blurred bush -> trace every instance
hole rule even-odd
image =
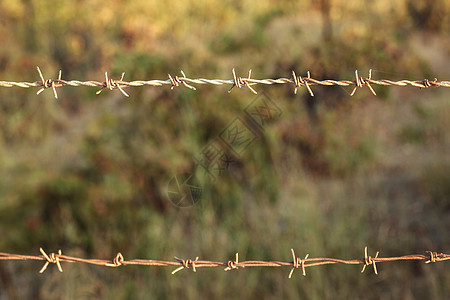
[[[0,235],[0,250],[5,252],[36,253],[38,247],[92,257],[114,257],[119,250],[131,257],[170,259],[174,255],[222,260],[230,259],[237,250],[246,259],[289,259],[290,246],[314,256],[359,257],[365,244],[373,244],[386,256],[408,254],[414,250],[449,244],[443,212],[448,211],[448,178],[445,165],[429,163],[430,150],[436,162],[447,154],[448,93],[377,87],[378,99],[362,88],[350,99],[351,88],[314,87],[314,99],[304,88],[294,97],[292,86],[257,87],[258,92],[265,92],[283,111],[282,117],[265,128],[260,138],[215,181],[203,186],[202,198],[194,208],[178,209],[167,198],[167,182],[173,175],[192,172],[195,158],[255,98],[245,89],[226,94],[227,87],[199,86],[197,92],[181,88],[129,88],[130,100],[115,91],[95,95],[95,88],[59,88],[60,99],[55,101],[50,90],[36,97],[35,91],[16,88],[0,90]],[[448,70],[449,13],[446,1],[308,1],[231,1],[132,1],[57,1],[0,1],[0,80],[39,81],[35,66],[40,66],[47,78],[54,78],[60,68],[64,79],[103,80],[105,70],[115,78],[126,71],[125,80],[165,79],[184,70],[189,78],[230,78],[233,66],[241,77],[251,68],[255,78],[289,77],[292,69],[302,76],[309,70],[316,79],[352,79],[356,68],[364,75],[372,67],[374,78],[398,79],[449,76],[436,73],[435,65]],[[378,297],[404,298],[416,294],[423,298],[439,297],[449,293],[444,267],[430,275],[426,268],[383,266],[383,276],[377,283],[343,267],[311,269],[305,282],[287,281],[285,271],[243,270],[230,277],[210,271],[196,277],[191,274],[170,278],[168,270],[121,269],[120,274],[88,268],[77,273],[78,266],[68,267],[67,282],[56,286],[57,273],[17,293],[27,299],[33,295],[57,298],[85,297],[144,298],[150,293],[161,298],[180,296],[190,298],[223,296],[252,298],[259,295],[288,298],[367,297],[367,287]],[[34,269],[0,269],[18,282],[35,282]],[[434,49],[424,53],[414,46],[417,40]],[[411,181],[420,179],[419,191],[411,190]],[[405,282],[422,280],[423,284],[405,287]],[[423,106],[425,99],[443,106]],[[430,201],[437,207],[421,208]],[[386,188],[380,177],[392,184]],[[435,234],[428,238],[426,232],[434,230]]]

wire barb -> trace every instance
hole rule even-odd
[[[295,72],[293,69],[292,74],[294,79],[293,80],[295,87],[294,93],[297,94],[297,91],[298,87],[305,86],[307,87],[309,94],[310,92],[311,97],[314,97],[314,94],[311,89],[309,84],[308,83],[311,79],[310,73],[311,72],[307,71],[307,77],[305,78],[303,78],[300,76],[297,77]]]
[[[186,87],[192,90],[196,90],[196,88],[188,84],[187,84],[186,80],[188,79],[183,71],[181,69],[181,72],[183,76],[181,78],[177,76],[173,77],[169,74],[168,73],[169,79],[172,85],[171,88],[173,91],[174,87],[178,87],[181,83],[182,84]]]
[[[356,79],[355,82],[355,86],[350,96],[353,96],[355,93],[358,87],[368,86],[373,95],[377,96],[376,95],[376,94],[372,87],[371,88],[370,82],[372,81],[371,77],[372,73],[372,69],[369,69],[369,76],[370,77],[366,78],[359,77],[358,72],[359,71],[355,70],[355,75]]]
[[[104,89],[112,90],[115,89],[119,89],[120,92],[127,97],[129,97],[129,95],[121,88],[124,87],[125,87],[123,80],[125,75],[125,72],[123,72],[120,79],[119,80],[115,80],[111,78],[108,78],[108,75],[106,71],[105,74],[105,81],[103,84],[102,88],[96,92],[97,95],[101,93]]]
[[[64,86],[60,83],[61,81],[62,72],[60,69],[59,73],[58,78],[57,80],[53,80],[51,79],[45,80],[41,71],[39,67],[37,65],[37,70],[41,79],[41,84],[42,88],[36,93],[38,95],[48,88],[52,88],[53,90],[55,99],[58,99],[58,96],[56,91],[56,87]]]
[[[422,81],[423,87],[423,88],[434,87],[439,86],[437,78],[436,77],[433,81],[427,80],[429,79],[425,79]]]
[[[113,263],[106,263],[105,266],[112,267],[118,267],[123,265],[124,259],[123,255],[119,252],[113,260]]]
[[[370,256],[368,256],[368,250],[366,245],[365,250],[365,252],[364,265],[361,272],[362,274],[365,270],[366,266],[373,265],[374,270],[375,274],[378,274],[376,266],[376,259],[378,258],[379,252],[378,250],[377,252],[374,258],[373,258]]]
[[[441,261],[448,259],[448,256],[446,254],[440,253],[439,254],[436,252],[431,251],[427,251],[428,256],[429,254],[429,259],[425,262],[426,264],[433,263]]]
[[[229,90],[228,92],[229,94],[234,87],[242,88],[240,87],[244,86],[248,87],[254,94],[258,94],[257,93],[251,86],[256,84],[258,83],[252,82],[248,82],[251,80],[251,76],[252,70],[250,69],[248,73],[248,77],[247,78],[237,77],[235,73],[235,69],[233,67],[232,71],[233,75],[233,81],[234,81],[232,86]]]
[[[227,262],[227,267],[223,270],[228,271],[234,269],[238,269],[239,260],[238,253],[236,253],[235,261],[231,261],[231,260]]]
[[[42,274],[47,268],[50,263],[55,263],[57,266],[59,271],[62,272],[63,272],[60,262],[59,258],[62,254],[61,250],[58,251],[58,255],[52,253],[49,255],[47,255],[45,251],[41,248],[40,247],[40,251],[45,259],[46,259],[46,262],[39,272],[40,273]]]
[[[185,268],[187,269],[191,267],[192,266],[193,271],[196,272],[196,267],[195,263],[198,261],[199,257],[195,257],[197,258],[193,261],[190,259],[184,260],[177,257],[173,257],[182,265],[171,273],[174,274],[181,270]]]
[[[291,253],[293,258],[293,267],[290,272],[288,277],[290,280],[295,269],[298,269],[300,266],[302,269],[302,275],[306,277],[305,262],[308,258],[309,254],[306,255],[304,259],[300,259],[300,258],[295,256],[295,253],[293,249],[291,249]]]

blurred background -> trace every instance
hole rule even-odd
[[[364,246],[368,246],[371,255],[390,256],[450,251],[450,132],[450,92],[447,88],[375,87],[378,97],[363,87],[350,98],[351,88],[313,86],[314,99],[303,86],[295,96],[293,85],[252,86],[278,105],[283,115],[264,127],[264,133],[215,180],[203,185],[202,196],[193,207],[179,208],[167,198],[168,182],[174,175],[193,172],[195,157],[256,98],[247,88],[228,90],[230,86],[205,86],[193,91],[186,88],[154,87],[127,88],[128,99],[116,90],[95,95],[96,87],[58,88],[59,100],[55,100],[50,89],[36,97],[36,89],[0,88],[0,252],[38,255],[40,246],[47,251],[88,258],[114,258],[119,251],[127,258],[172,260],[173,256],[223,261],[232,260],[238,251],[240,260],[291,260],[290,247],[301,257],[362,258]],[[290,77],[292,69],[304,77],[309,69],[314,79],[354,79],[355,68],[365,77],[371,67],[373,79],[450,80],[450,4],[444,0],[359,1],[213,0],[57,1],[18,0],[0,2],[0,81],[39,81],[36,65],[42,69],[45,77],[55,79],[61,68],[63,79],[104,81],[104,71],[116,78],[126,71],[125,80],[164,79],[184,71],[189,78],[232,78],[232,68],[243,77],[251,67],[253,79]],[[126,266],[117,269],[65,263],[61,274],[53,264],[40,276],[41,262],[0,262],[0,299],[58,299],[239,298],[294,298],[442,299],[450,297],[450,274],[447,263],[402,262],[378,264],[379,276],[368,270],[361,275],[359,266],[334,265],[307,269],[307,278],[298,271],[288,280],[289,268],[250,268],[227,272],[217,269],[184,270],[171,276],[171,268]]]

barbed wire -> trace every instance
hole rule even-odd
[[[297,93],[298,88],[306,86],[311,96],[315,96],[310,86],[318,85],[325,86],[355,86],[350,96],[353,96],[358,88],[367,86],[374,95],[377,95],[371,85],[390,86],[397,86],[401,87],[410,86],[422,88],[435,87],[450,87],[450,81],[439,81],[435,78],[434,80],[403,80],[395,81],[384,79],[376,80],[372,78],[372,70],[369,70],[368,78],[360,77],[357,70],[355,72],[355,80],[319,80],[312,78],[309,70],[306,77],[298,76],[292,71],[292,78],[264,79],[252,79],[250,69],[247,77],[242,77],[236,76],[235,69],[232,70],[233,78],[228,80],[220,79],[211,79],[199,78],[193,79],[186,77],[185,73],[181,70],[181,77],[168,74],[169,79],[165,80],[148,80],[124,81],[125,72],[123,72],[120,78],[116,80],[109,77],[107,72],[105,72],[105,81],[93,81],[63,80],[61,69],[59,72],[58,79],[45,79],[39,67],[36,67],[41,80],[33,82],[24,82],[0,81],[0,87],[19,87],[23,88],[40,87],[37,94],[39,94],[46,89],[52,88],[55,98],[58,98],[56,88],[66,86],[78,87],[82,86],[93,87],[101,87],[95,94],[100,94],[104,89],[113,90],[117,89],[125,96],[130,97],[123,89],[127,87],[134,87],[151,86],[156,87],[166,85],[170,85],[172,89],[181,85],[193,90],[197,89],[191,84],[210,85],[232,85],[228,92],[230,92],[235,87],[239,88],[246,87],[256,94],[257,93],[252,86],[258,84],[268,85],[279,84],[294,84],[294,93]]]
[[[0,252],[0,260],[11,261],[26,260],[45,261],[44,266],[40,269],[39,273],[43,273],[51,263],[56,264],[59,271],[63,272],[61,262],[80,263],[109,267],[117,267],[129,265],[149,266],[178,267],[171,272],[174,274],[182,270],[191,268],[195,273],[197,269],[206,267],[211,268],[224,267],[225,271],[235,270],[240,268],[251,267],[292,267],[287,278],[291,278],[295,270],[301,268],[303,276],[306,276],[306,268],[331,264],[363,265],[362,272],[364,272],[367,266],[373,266],[375,274],[378,274],[376,263],[400,261],[425,261],[426,264],[450,260],[450,255],[427,250],[423,255],[419,254],[391,257],[379,257],[379,252],[376,253],[375,257],[371,257],[368,253],[367,247],[365,247],[364,254],[364,258],[346,260],[333,258],[309,258],[309,253],[303,258],[297,257],[293,249],[291,249],[292,261],[288,262],[274,261],[239,261],[239,256],[237,252],[235,259],[224,262],[201,260],[197,257],[193,260],[174,257],[175,261],[137,259],[125,260],[124,256],[119,252],[114,259],[110,260],[102,259],[88,259],[75,257],[62,254],[61,250],[56,253],[47,254],[41,247],[40,249],[41,255],[27,255],[4,253]]]

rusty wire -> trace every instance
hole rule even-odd
[[[355,72],[355,80],[319,80],[312,78],[309,70],[306,77],[298,76],[292,71],[292,78],[264,79],[252,79],[250,69],[246,78],[237,76],[234,69],[232,70],[233,78],[228,80],[220,79],[209,79],[199,78],[193,79],[186,77],[185,73],[181,71],[182,77],[176,76],[168,75],[169,79],[165,80],[148,80],[124,81],[125,72],[123,72],[120,79],[111,79],[105,71],[105,81],[94,81],[62,80],[60,70],[58,79],[49,79],[45,80],[41,70],[37,67],[38,74],[41,80],[33,82],[22,82],[0,81],[0,87],[19,87],[24,88],[39,87],[38,95],[45,89],[52,88],[55,98],[58,98],[56,88],[66,86],[78,87],[82,86],[95,87],[101,87],[96,93],[97,95],[105,89],[111,90],[118,89],[125,96],[129,96],[123,89],[127,87],[157,86],[170,85],[172,89],[181,85],[181,84],[190,89],[195,90],[197,89],[190,84],[232,85],[228,93],[235,87],[239,88],[246,87],[254,93],[258,93],[251,86],[258,84],[268,85],[279,84],[293,84],[295,94],[299,88],[305,86],[312,97],[314,94],[311,88],[312,85],[332,86],[355,86],[351,94],[354,95],[357,89],[362,87],[367,86],[374,95],[377,95],[371,85],[392,86],[412,86],[421,88],[436,87],[450,87],[450,81],[439,81],[435,78],[434,80],[403,80],[395,81],[384,79],[376,80],[372,78],[372,70],[369,70],[368,78],[360,77],[357,70]]]
[[[172,272],[172,275],[182,270],[191,268],[195,272],[200,268],[212,268],[223,267],[225,271],[235,270],[240,268],[251,267],[291,267],[288,278],[292,277],[294,270],[301,268],[303,276],[306,276],[306,268],[330,264],[336,264],[363,265],[362,272],[364,272],[367,266],[373,266],[375,274],[378,274],[377,263],[399,261],[414,261],[412,260],[425,261],[426,264],[450,260],[450,255],[427,250],[425,254],[420,254],[391,257],[379,257],[379,252],[373,257],[368,254],[367,247],[365,247],[363,258],[351,259],[350,260],[330,258],[309,258],[309,253],[303,258],[297,257],[293,249],[291,249],[292,261],[288,262],[274,261],[239,261],[238,252],[234,260],[223,262],[200,260],[198,256],[194,260],[175,257],[175,261],[136,259],[126,260],[122,254],[118,253],[115,258],[111,260],[103,259],[88,259],[75,257],[62,254],[61,249],[56,253],[47,254],[41,247],[40,249],[41,255],[27,255],[4,253],[0,253],[0,260],[10,261],[27,260],[44,261],[45,263],[39,272],[43,273],[50,264],[56,264],[59,271],[63,272],[61,262],[81,263],[109,267],[117,267],[130,265],[149,266],[176,267]]]

